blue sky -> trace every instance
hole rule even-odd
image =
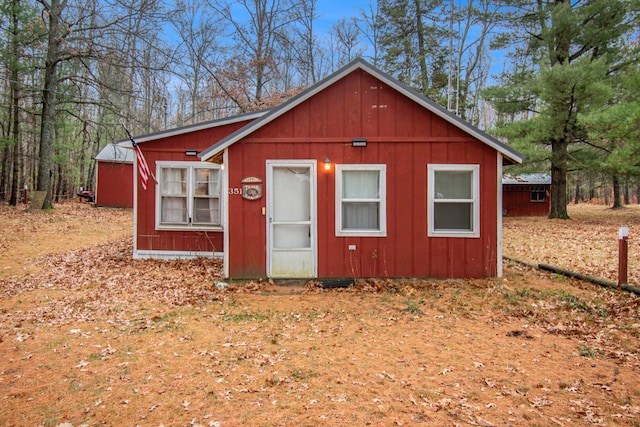
[[[345,17],[347,18],[360,16],[360,10],[368,10],[371,2],[375,2],[375,0],[347,0],[343,1],[337,0],[319,0],[317,4],[317,9],[319,17],[319,24],[323,32],[329,30],[334,23]]]

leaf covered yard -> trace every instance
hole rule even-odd
[[[212,260],[160,261],[131,259],[131,212],[92,208],[84,204],[58,204],[53,212],[30,213],[2,207],[0,295],[0,425],[305,426],[405,425],[480,426],[519,426],[640,425],[639,299],[636,295],[548,274],[514,263],[505,263],[505,278],[488,280],[400,281],[368,280],[348,289],[324,290],[312,282],[304,286],[275,286],[266,282],[236,283],[221,291],[213,284],[221,277],[221,263]],[[637,206],[614,212],[598,205],[570,208],[571,221],[505,218],[504,255],[530,262],[545,262],[609,280],[618,260],[607,252],[610,244],[616,249],[618,225],[630,226],[630,282],[637,285],[639,213]]]

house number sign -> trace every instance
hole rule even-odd
[[[241,181],[242,187],[242,198],[249,200],[256,200],[262,197],[262,179],[255,177],[246,177]]]

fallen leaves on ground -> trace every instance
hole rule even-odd
[[[505,256],[535,264],[547,264],[581,274],[617,283],[618,273],[619,228],[629,227],[628,252],[628,283],[636,286],[640,286],[640,205],[630,205],[622,209],[614,210],[602,205],[579,204],[568,206],[569,220],[556,219],[550,220],[545,217],[508,217],[504,219],[503,230],[503,252]]]
[[[191,425],[196,426],[287,425],[469,425],[492,426],[552,425],[638,425],[640,419],[639,298],[632,294],[600,287],[507,263],[504,279],[418,281],[364,280],[349,288],[323,289],[320,283],[282,287],[267,281],[221,284],[220,260],[164,261],[131,259],[131,239],[116,236],[102,243],[33,258],[34,272],[0,278],[0,402],[0,425]],[[93,219],[84,218],[83,227],[105,226],[98,212]],[[109,211],[110,221],[118,215]]]

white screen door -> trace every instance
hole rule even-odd
[[[316,162],[307,160],[301,161],[267,161],[267,249],[267,272],[269,277],[278,278],[309,278],[316,277]]]

